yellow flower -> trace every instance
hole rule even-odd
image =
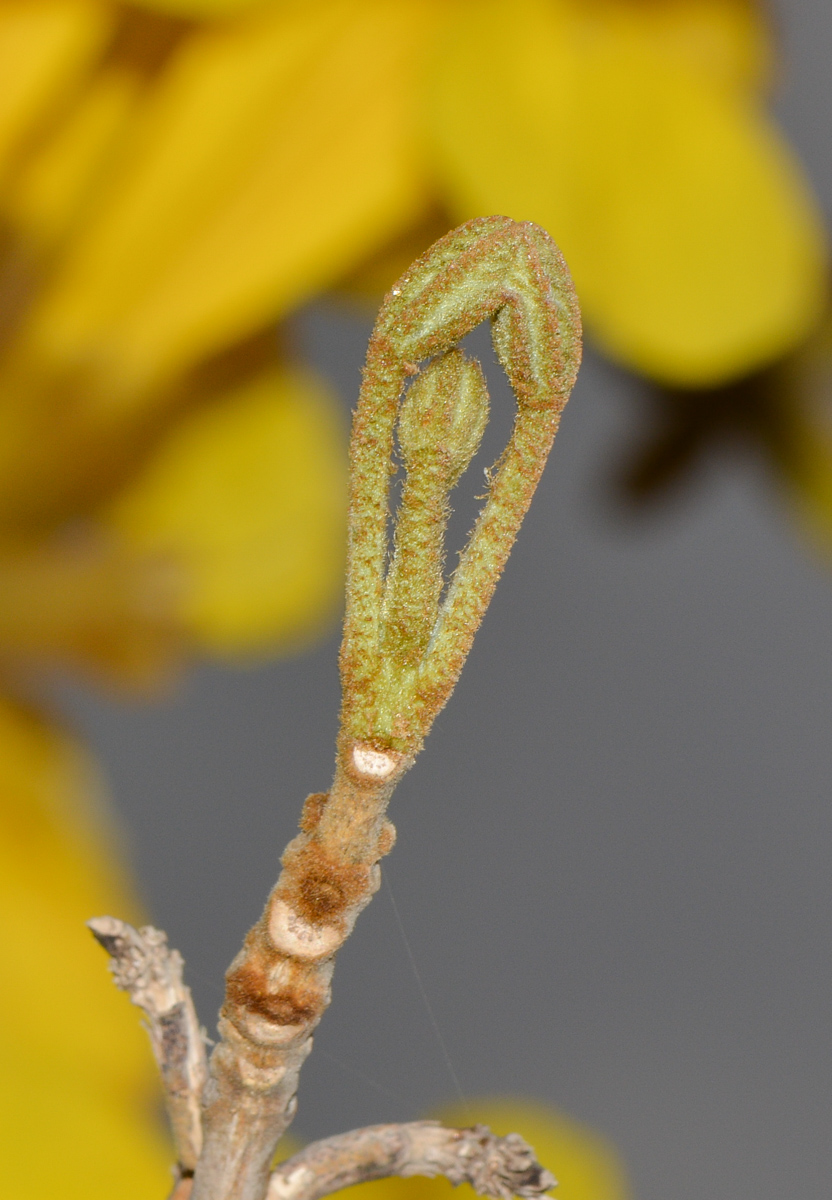
[[[3,1134],[0,1143],[0,1165],[5,1193],[20,1200],[42,1200],[51,1195],[87,1200],[119,1195],[131,1200],[164,1195],[169,1159],[161,1121],[152,1110],[157,1098],[146,1039],[129,1005],[118,1001],[84,923],[91,913],[114,907],[123,912],[136,912],[135,901],[107,865],[114,854],[89,803],[97,788],[91,765],[71,739],[24,708],[2,700],[0,708],[0,1088]]]
[[[607,351],[652,377],[684,384],[709,383],[742,373],[790,348],[817,319],[824,294],[824,247],[820,223],[794,161],[762,109],[759,94],[764,55],[762,33],[744,4],[673,1],[655,4],[601,0],[512,0],[510,21],[503,0],[485,0],[474,19],[458,25],[438,62],[433,113],[437,144],[456,202],[526,213],[555,232],[572,268],[588,324]]]
[[[61,247],[19,340],[24,361],[62,372],[83,365],[109,397],[146,394],[210,354],[272,321],[442,210],[453,221],[491,210],[536,220],[553,232],[572,265],[590,329],[610,354],[669,382],[701,385],[742,373],[794,346],[817,318],[824,294],[825,238],[803,175],[764,108],[770,54],[761,18],[746,0],[326,0],[253,2],[160,0],[130,9],[91,0],[30,0],[4,6],[14,78],[0,122],[9,163],[6,212],[35,260]]]
[[[61,308],[74,268],[92,288],[94,275],[78,257],[114,182],[123,141],[148,110],[155,62],[132,33],[123,44],[128,65],[120,66],[117,13],[96,2],[0,4],[0,154],[3,160],[0,367],[0,958],[4,975],[0,1008],[1,1178],[15,1200],[40,1200],[51,1194],[86,1200],[162,1196],[169,1186],[169,1158],[152,1061],[134,1009],[115,993],[84,921],[99,912],[141,915],[115,865],[119,856],[91,800],[101,789],[85,753],[65,731],[20,700],[43,665],[69,665],[141,690],[169,677],[192,652],[247,657],[301,642],[335,614],[341,587],[345,473],[341,417],[325,386],[310,371],[293,365],[272,331],[230,348],[222,335],[207,341],[182,370],[163,372],[160,346],[136,363],[115,327],[140,309],[121,251],[110,264],[125,286],[121,298],[105,297],[95,326],[81,300]],[[124,231],[136,273],[164,266],[187,239],[187,220],[168,236],[161,257],[150,263],[155,231],[143,250],[138,223]],[[233,273],[219,264],[223,285],[233,292]]]
[[[0,720],[5,907],[0,956],[8,973],[0,1038],[8,1111],[0,1176],[18,1198],[112,1196],[111,1162],[130,1161],[118,1195],[148,1195],[165,1156],[155,1133],[132,1118],[150,1076],[129,1009],[115,997],[79,922],[96,910],[130,911],[83,801],[89,789],[79,748],[12,698],[12,684],[41,663],[69,663],[136,688],[159,681],[191,651],[236,655],[265,653],[307,636],[337,604],[343,483],[339,420],[321,382],[294,363],[273,328],[304,301],[327,288],[383,288],[414,252],[455,221],[492,210],[539,221],[559,240],[572,266],[590,329],[608,353],[650,375],[682,386],[719,383],[779,356],[807,335],[823,306],[825,240],[809,187],[764,108],[770,53],[760,16],[745,0],[158,0],[125,6],[106,0],[0,0],[0,671],[7,684]],[[51,936],[67,956],[57,995],[42,946]]]

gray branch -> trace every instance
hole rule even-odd
[[[352,1185],[391,1176],[444,1176],[453,1184],[468,1183],[480,1194],[496,1200],[510,1200],[514,1196],[534,1200],[556,1185],[556,1179],[536,1160],[533,1150],[517,1133],[498,1138],[484,1125],[461,1129],[447,1128],[432,1120],[372,1126],[317,1141],[278,1166],[272,1174],[266,1200],[315,1200]]]
[[[168,948],[165,934],[148,925],[137,930],[126,922],[107,916],[89,920],[88,925],[96,939],[111,956],[110,968],[115,982],[146,1015],[153,1051],[161,1073],[167,1107],[178,1155],[180,1173],[190,1174],[194,1170],[202,1148],[201,1095],[207,1075],[204,1033],[199,1025],[190,992],[182,978],[183,961],[178,952]]]

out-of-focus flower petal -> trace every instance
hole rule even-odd
[[[662,0],[648,8],[639,0],[589,0],[604,8],[604,19],[612,25],[617,23],[626,37],[633,35],[649,42],[658,53],[668,56],[671,61],[684,61],[698,73],[731,91],[744,89],[758,92],[767,85],[773,72],[771,44],[756,0]]]
[[[133,0],[137,7],[176,16],[204,19],[234,17],[253,9],[269,7],[275,8],[292,3],[294,0]],[[316,0],[300,0],[299,1],[309,7]]]
[[[320,4],[268,8],[234,24],[209,25],[183,42],[150,96],[98,210],[76,242],[34,317],[29,332],[34,351],[48,360],[98,362],[101,370],[100,404],[111,405],[244,335],[335,278],[419,213],[424,203],[424,187],[414,131],[412,74],[425,23],[420,16],[433,8],[424,0],[328,0]]]
[[[182,420],[127,491],[115,501],[106,519],[138,555],[165,558],[181,573],[181,618],[186,629],[205,647],[222,655],[258,652],[314,634],[334,612],[339,598],[343,563],[346,461],[341,415],[323,385],[307,371],[272,370]]]
[[[473,1121],[487,1125],[500,1137],[514,1131],[525,1138],[535,1150],[538,1161],[552,1172],[558,1181],[557,1200],[628,1200],[630,1193],[624,1169],[613,1148],[598,1134],[551,1108],[525,1100],[495,1099],[481,1101],[474,1099],[469,1107],[444,1110],[439,1115],[444,1123],[451,1126],[470,1126]],[[343,1196],[349,1200],[452,1200],[473,1200],[475,1194],[468,1184],[455,1188],[444,1178],[413,1177],[388,1179],[344,1189]]]
[[[638,369],[671,383],[702,384],[731,377],[782,354],[806,334],[820,314],[825,288],[825,241],[818,213],[799,170],[776,131],[751,99],[730,91],[707,70],[697,72],[686,54],[670,55],[667,34],[654,38],[653,18],[663,5],[621,5],[614,20],[611,5],[576,4],[571,0],[486,0],[461,12],[436,61],[433,82],[433,137],[460,215],[496,210],[544,224],[562,247],[573,272],[587,322],[607,350]]]
[[[72,531],[72,536],[59,536],[37,543],[5,547],[0,555],[0,664],[12,672],[36,665],[45,666],[59,664],[84,671],[135,690],[153,690],[167,681],[181,664],[183,635],[178,618],[178,577],[167,562],[138,556],[111,536],[104,536],[94,527]]]
[[[337,282],[336,295],[369,307],[369,315],[374,316],[385,294],[407,268],[437,240],[451,229],[453,223],[442,208],[436,205],[426,212],[423,219],[407,228],[404,232],[384,243],[378,250],[367,257],[353,270]]]
[[[90,916],[110,912],[136,920],[136,902],[114,871],[115,849],[90,810],[90,797],[101,791],[92,765],[70,738],[34,715],[3,701],[0,705],[0,1124],[0,1176],[5,1194],[18,1200],[39,1200],[52,1195],[71,1200],[141,1200],[166,1193],[170,1155],[154,1105],[158,1104],[155,1068],[137,1010],[115,993],[103,955],[84,926]]]
[[[90,0],[6,0],[0,7],[0,164],[4,163],[8,155],[53,107],[84,71],[100,48],[112,25],[112,13],[107,5]]]
[[[789,463],[785,473],[799,514],[810,537],[827,556],[832,548],[832,430],[825,428],[816,428],[811,431],[805,430],[799,462]]]
[[[808,535],[827,556],[832,550],[832,314],[828,313],[819,331],[781,369],[779,384],[775,393],[777,401],[777,423],[765,446],[787,489]]]
[[[106,159],[135,101],[140,84],[136,77],[124,71],[110,70],[102,74],[71,107],[52,137],[33,155],[12,185],[5,203],[6,212],[19,230],[33,239],[37,245],[49,244],[67,231],[98,179],[98,170]]]

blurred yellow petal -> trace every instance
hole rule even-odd
[[[268,6],[277,7],[291,2],[291,0],[135,0],[136,7],[177,16],[205,19],[234,17],[247,11]],[[308,4],[310,0],[303,0]]]
[[[416,216],[425,202],[414,129],[412,76],[425,14],[434,10],[425,0],[327,0],[318,4],[269,7],[242,21],[207,26],[183,43],[146,105],[123,162],[33,320],[32,351],[49,359],[99,362],[102,375],[98,401],[106,407],[244,335],[328,283]]]
[[[118,540],[91,527],[29,545],[6,546],[0,553],[0,666],[11,675],[36,664],[69,666],[140,691],[151,690],[168,681],[181,664],[183,636],[178,620],[178,578],[166,563],[128,553]]]
[[[500,1137],[514,1131],[522,1135],[535,1150],[538,1160],[554,1174],[559,1183],[555,1191],[556,1200],[628,1200],[631,1195],[624,1169],[614,1150],[601,1136],[553,1109],[529,1101],[492,1099],[471,1101],[471,1108],[445,1110],[439,1114],[444,1124],[466,1127],[474,1121],[487,1125]],[[468,1184],[455,1188],[444,1178],[413,1177],[388,1179],[343,1190],[344,1200],[453,1200],[474,1200],[475,1193]]]
[[[33,130],[90,63],[109,32],[112,24],[111,10],[104,4],[85,0],[6,0],[0,7],[0,164],[16,148],[21,138]]]
[[[54,241],[65,232],[81,208],[114,146],[116,138],[133,106],[140,87],[139,80],[126,72],[111,70],[103,74],[90,86],[44,146],[29,160],[10,190],[5,206],[7,214],[19,228],[41,243]]]
[[[408,267],[438,239],[450,230],[452,223],[442,208],[435,206],[426,212],[422,220],[410,226],[402,233],[386,242],[375,252],[366,257],[354,270],[347,273],[337,284],[337,295],[368,307],[370,317],[374,316],[385,294]]]
[[[625,34],[631,30],[641,39],[649,42],[659,54],[666,55],[672,60],[680,60],[727,89],[759,89],[769,82],[772,71],[772,55],[770,43],[757,0],[664,0],[650,6],[649,11],[633,11],[642,0],[589,0],[605,7],[605,20],[611,23],[619,22]]]
[[[104,956],[84,925],[89,916],[111,911],[136,920],[136,902],[114,872],[114,844],[103,832],[93,804],[101,786],[90,763],[70,738],[31,714],[4,701],[0,703],[0,1127],[0,1176],[5,1194],[18,1200],[39,1200],[52,1195],[71,1200],[141,1200],[165,1194],[170,1156],[155,1107],[158,1103],[155,1069],[138,1013],[113,987]]]
[[[832,548],[832,314],[828,313],[818,332],[781,370],[776,393],[779,403],[773,436],[768,439],[767,448],[775,465],[791,494],[791,498],[809,536],[828,557]]]
[[[308,372],[274,369],[187,417],[173,430],[142,474],[114,504],[107,519],[136,554],[165,558],[181,573],[182,619],[186,628],[207,648],[222,655],[256,652],[309,636],[333,615],[340,595],[343,564],[346,461],[342,423],[336,405],[320,382]]]
[[[744,372],[785,352],[809,331],[821,311],[825,287],[826,246],[821,222],[805,181],[773,126],[751,100],[726,88],[706,69],[698,73],[685,55],[669,56],[667,37],[655,38],[654,15],[662,5],[619,5],[581,5],[569,0],[488,0],[463,10],[434,66],[432,132],[459,215],[496,211],[542,223],[561,245],[572,270],[588,324],[608,351],[640,370],[669,382],[692,385],[712,383]]]
[[[826,429],[805,431],[798,463],[790,462],[787,466],[787,480],[793,491],[793,498],[810,535],[827,555],[832,548],[832,431]]]

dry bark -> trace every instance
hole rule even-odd
[[[186,1176],[194,1171],[202,1149],[201,1098],[207,1074],[204,1031],[199,1026],[190,991],[182,981],[183,961],[178,952],[168,948],[165,934],[149,926],[137,930],[128,923],[106,916],[89,920],[88,925],[95,937],[111,956],[110,968],[115,982],[146,1015],[151,1043],[162,1079],[166,1104],[176,1147],[179,1173]]]
[[[517,1133],[499,1138],[482,1125],[461,1129],[447,1128],[432,1120],[407,1123],[371,1126],[316,1142],[278,1166],[272,1174],[266,1200],[315,1200],[352,1185],[393,1176],[445,1176],[452,1184],[468,1183],[480,1194],[496,1200],[511,1200],[512,1196],[533,1200],[557,1184],[553,1176],[536,1161],[533,1150]]]

